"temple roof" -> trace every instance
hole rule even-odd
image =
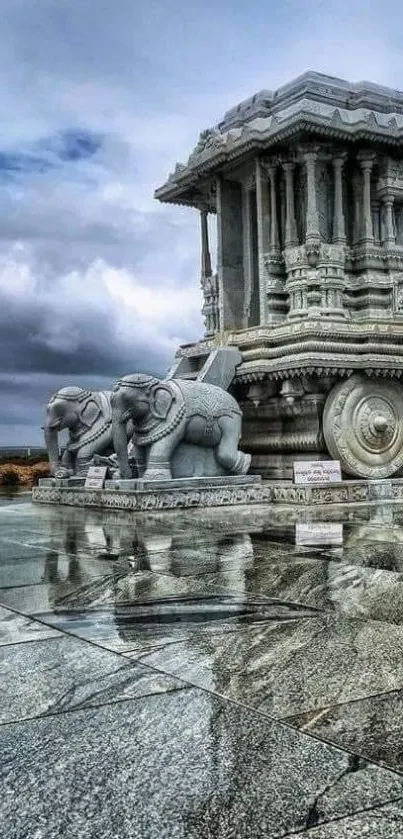
[[[163,202],[200,206],[205,200],[205,186],[213,175],[229,166],[237,167],[248,154],[264,151],[304,134],[333,139],[337,142],[348,141],[371,144],[376,142],[403,149],[403,92],[365,81],[354,83],[309,71],[275,91],[263,90],[228,111],[218,125],[201,133],[197,144],[186,164],[177,163],[174,171],[163,186],[156,190],[155,197]]]

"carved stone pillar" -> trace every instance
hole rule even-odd
[[[316,183],[316,173],[317,149],[310,149],[303,152],[303,158],[305,162],[307,177],[307,204],[306,227],[306,244],[319,243],[320,239],[318,212],[317,206]]]
[[[383,198],[384,212],[384,220],[383,241],[385,245],[390,246],[394,246],[396,241],[394,229],[393,217],[393,213],[394,197],[388,195]]]
[[[270,225],[270,250],[277,253],[280,249],[279,244],[279,234],[277,210],[276,177],[277,178],[277,163],[269,163],[267,169],[269,177],[270,189],[270,208],[271,212]]]
[[[268,243],[268,251],[265,255],[265,263],[267,272],[266,297],[266,324],[274,325],[284,320],[288,310],[288,297],[285,287],[285,277],[283,256],[281,250],[279,231],[278,202],[278,193],[279,183],[277,175],[278,171],[278,160],[274,159],[262,162],[268,176],[270,204],[270,217]]]
[[[261,324],[266,323],[267,311],[267,271],[265,261],[265,254],[269,251],[270,233],[270,218],[269,187],[267,174],[259,158],[256,158],[256,191],[257,213],[258,255],[259,287],[260,319]]]
[[[219,307],[218,284],[217,274],[213,276],[212,272],[211,257],[209,245],[208,222],[208,210],[204,208],[200,209],[201,229],[201,285],[203,296],[203,302],[202,313],[205,323],[205,337],[210,337],[219,331]]]
[[[298,244],[295,215],[294,184],[294,170],[295,164],[291,161],[283,161],[282,164],[285,175],[286,195],[286,213],[285,236],[285,241],[284,243],[286,248],[294,246]]]
[[[345,221],[343,207],[342,177],[343,173],[343,169],[346,157],[346,153],[337,153],[332,161],[334,173],[334,209],[333,232],[333,244],[344,244],[346,240]]]
[[[363,152],[358,155],[358,159],[362,172],[363,182],[362,205],[362,225],[361,242],[369,244],[373,244],[374,239],[372,217],[371,194],[371,175],[374,163],[374,154],[370,152]]]
[[[243,183],[242,188],[243,231],[243,247],[244,269],[244,285],[245,289],[244,308],[244,326],[248,327],[251,308],[251,304],[253,284],[252,240],[251,205],[252,194],[248,184]]]
[[[362,192],[362,183],[358,172],[355,172],[352,178],[354,210],[353,215],[353,233],[352,244],[356,245],[361,237],[361,214]]]
[[[201,278],[209,277],[212,275],[211,258],[209,246],[208,225],[208,213],[206,209],[202,209],[200,212],[201,224]]]
[[[216,183],[217,226],[217,265],[219,289],[219,311],[220,329],[223,331],[243,328],[244,300],[244,274],[243,251],[242,212],[242,188],[240,184],[218,176]]]

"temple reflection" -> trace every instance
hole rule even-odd
[[[107,611],[109,623],[113,618],[116,631],[126,642],[132,633],[148,635],[150,627],[176,625],[190,627],[215,622],[218,630],[220,622],[259,622],[271,619],[262,605],[282,601],[288,609],[301,608],[303,604],[324,612],[339,612],[351,618],[363,617],[397,623],[403,622],[403,527],[392,510],[385,514],[379,506],[360,510],[360,517],[354,524],[347,513],[341,522],[302,521],[298,523],[250,518],[249,523],[212,519],[194,519],[193,526],[176,516],[161,522],[157,516],[133,517],[99,516],[75,509],[48,513],[47,548],[42,577],[51,609],[61,614]]]

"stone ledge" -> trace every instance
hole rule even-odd
[[[222,483],[208,486],[189,486],[189,479],[185,481],[187,487],[175,488],[166,486],[162,488],[147,486],[140,489],[114,489],[92,490],[47,485],[41,484],[32,491],[32,500],[37,503],[107,509],[142,511],[151,510],[165,510],[183,508],[205,508],[227,506],[265,504],[269,503],[295,506],[368,503],[383,501],[403,501],[403,478],[379,480],[346,480],[341,482],[311,485],[296,485],[289,481],[263,481],[257,476],[248,476],[250,480],[232,479],[239,482],[231,485]]]
[[[107,488],[100,490],[43,485],[34,488],[32,495],[33,502],[105,509],[142,510],[163,510],[194,507],[206,508],[211,507],[263,504],[272,500],[272,489],[262,481],[259,476],[247,476],[245,480],[235,478],[231,483],[219,482],[213,485],[211,481],[209,486],[194,486],[186,479],[182,488],[168,486],[169,482],[162,482],[166,485],[160,489],[155,486],[156,482],[143,483],[145,487],[136,489],[117,489]]]
[[[148,490],[152,491],[161,490],[180,490],[211,489],[225,487],[230,487],[243,486],[260,483],[262,479],[259,475],[231,476],[197,477],[179,478],[166,480],[154,481],[146,481],[142,479],[119,479],[107,480],[105,484],[105,489],[123,490],[128,491]]]
[[[403,499],[403,478],[372,480],[359,479],[355,480],[344,480],[340,482],[309,485],[296,485],[289,481],[266,482],[272,489],[272,499],[273,503],[310,505],[323,504],[365,503],[376,502],[382,500],[389,501]]]

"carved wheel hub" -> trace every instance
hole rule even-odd
[[[334,459],[340,460],[343,470],[353,476],[368,478],[385,478],[394,474],[403,464],[403,386],[394,382],[373,380],[361,374],[355,374],[346,381],[341,382],[332,389],[326,401],[323,417],[323,432],[329,452]]]

